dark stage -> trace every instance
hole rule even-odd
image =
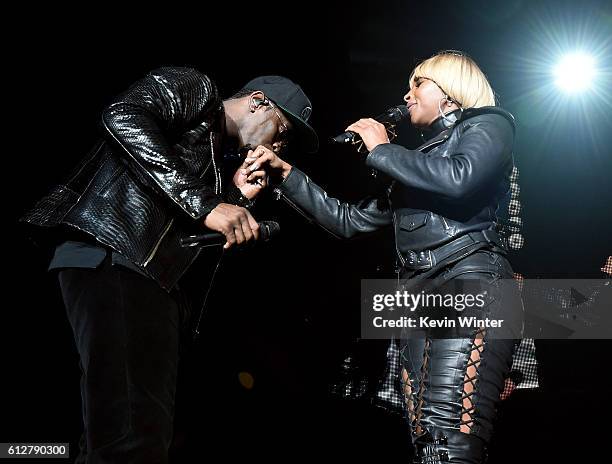
[[[170,5],[170,9],[113,7],[104,3],[86,7],[46,6],[9,15],[4,19],[17,24],[17,32],[4,40],[10,56],[5,66],[4,119],[8,121],[5,154],[6,243],[5,296],[3,324],[1,442],[70,442],[73,459],[82,428],[78,359],[55,276],[46,272],[50,251],[34,248],[16,222],[20,215],[62,178],[97,139],[100,110],[116,95],[150,70],[163,65],[194,66],[213,78],[226,98],[258,74],[281,74],[298,82],[313,101],[312,122],[322,143],[316,155],[294,154],[291,161],[337,198],[356,202],[373,188],[369,171],[355,150],[330,145],[325,141],[359,118],[372,116],[401,103],[413,65],[441,49],[463,49],[478,61],[495,89],[501,106],[515,115],[517,126],[514,155],[520,174],[524,246],[510,255],[514,270],[527,278],[605,278],[600,269],[612,251],[612,232],[610,176],[612,172],[612,8],[608,1],[512,1],[380,2],[367,5],[287,3],[215,7],[210,4]],[[393,276],[393,241],[390,229],[350,241],[337,240],[266,192],[253,213],[258,220],[278,220],[283,230],[277,239],[245,251],[232,251],[222,265],[196,344],[185,340],[180,365],[172,462],[188,463],[262,459],[276,461],[315,458],[408,460],[412,452],[408,427],[402,418],[363,400],[347,401],[330,394],[331,386],[341,374],[341,365],[359,334],[360,279]],[[515,391],[502,405],[490,457],[490,463],[578,462],[607,456],[609,393],[607,362],[612,342],[608,340],[536,340],[540,389]],[[599,71],[594,92],[583,88],[579,68],[568,94],[555,94],[549,69],[559,55],[576,48],[594,53]],[[361,341],[362,363],[371,371],[383,368],[385,343]],[[211,269],[196,265],[184,283],[200,302]],[[398,143],[411,148],[421,145],[417,132],[402,122]]]

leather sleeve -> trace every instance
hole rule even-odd
[[[249,209],[253,207],[255,204],[256,197],[252,199],[248,199],[247,197],[243,195],[240,189],[232,182],[228,186],[224,196],[224,202],[232,204]]]
[[[302,213],[331,233],[342,238],[349,238],[359,233],[371,232],[392,223],[392,213],[385,200],[381,200],[374,197],[369,197],[354,205],[329,197],[323,189],[314,183],[301,171],[293,167],[287,177],[278,188],[288,202]],[[381,208],[381,201],[385,207]]]
[[[197,125],[211,111],[218,109],[221,103],[216,87],[208,77],[196,70],[188,68],[161,68],[150,73],[144,78],[136,83],[103,112],[102,123],[112,138],[119,144],[127,155],[131,165],[150,178],[159,189],[193,219],[202,219],[223,200],[201,179],[190,174],[181,158],[173,153],[171,137]]]
[[[379,145],[369,154],[366,160],[367,165],[386,174],[403,185],[429,192],[453,200],[463,199],[471,196],[490,183],[498,182],[512,162],[513,130],[511,125],[503,116],[496,114],[487,114],[471,118],[468,126],[461,135],[456,149],[447,157],[408,149],[398,145],[388,143]]]

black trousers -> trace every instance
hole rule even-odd
[[[463,310],[464,315],[482,318],[503,319],[510,329],[498,334],[495,330],[455,329],[425,329],[422,334],[412,333],[404,337],[401,344],[402,377],[413,441],[416,449],[417,462],[481,463],[486,461],[487,452],[486,447],[493,433],[496,411],[505,379],[511,367],[513,354],[518,344],[522,325],[522,305],[518,288],[514,286],[512,270],[504,256],[491,251],[480,251],[433,275],[428,283],[436,293],[441,287],[447,290],[468,289],[486,294],[486,304],[478,310]],[[502,287],[502,279],[508,279]]]
[[[185,312],[180,299],[160,288],[153,280],[120,266],[113,265],[107,257],[97,269],[75,268],[62,269],[58,276],[69,321],[72,327],[82,369],[81,388],[84,429],[78,463],[166,463],[172,437],[180,335]]]

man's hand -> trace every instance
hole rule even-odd
[[[259,226],[247,209],[227,203],[220,203],[204,218],[204,225],[211,230],[222,233],[227,238],[223,248],[227,249],[235,244],[239,245],[259,238]]]
[[[293,167],[281,159],[274,152],[268,148],[260,145],[255,150],[249,151],[244,163],[246,166],[243,168],[242,173],[247,176],[247,182],[257,178],[257,174],[263,168],[275,181],[279,182],[286,178]]]
[[[361,119],[347,127],[345,131],[352,131],[360,135],[361,138],[368,151],[372,151],[377,145],[391,142],[390,141],[385,126],[372,118],[365,119]]]

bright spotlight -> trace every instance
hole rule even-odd
[[[596,73],[595,66],[595,61],[593,57],[584,53],[574,53],[564,56],[555,68],[554,72],[556,79],[556,85],[565,91],[576,90],[584,90],[590,87]],[[580,92],[576,92],[578,95]]]

